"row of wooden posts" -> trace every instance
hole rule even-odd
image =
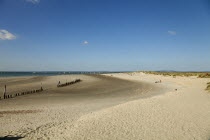
[[[63,84],[60,84],[60,80],[57,86],[58,87],[62,87],[66,86],[80,82],[81,82],[81,79],[76,79],[76,80],[71,82],[67,82]]]
[[[3,98],[0,96],[0,99],[2,99],[14,98],[14,97],[28,94],[41,92],[45,90],[43,88],[42,85],[40,89],[38,89],[32,90],[24,92],[19,92],[15,94],[12,94],[8,95],[7,92],[7,86],[5,85],[4,89]],[[60,80],[57,86],[58,87],[62,87],[66,86],[80,82],[81,82],[81,79],[77,79],[71,82],[67,82],[63,84],[60,83]]]
[[[14,97],[28,94],[42,92],[43,90],[42,86],[40,89],[29,90],[31,91],[20,92],[13,94],[9,94],[11,95],[7,94],[7,86],[5,85],[3,96],[3,99],[14,98]],[[0,99],[2,99],[1,96]]]

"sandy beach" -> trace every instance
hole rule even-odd
[[[39,88],[41,84],[45,90],[41,93],[37,93],[20,96],[10,99],[0,100],[0,139],[24,139],[28,140],[43,139],[61,140],[64,139],[68,140],[91,139],[125,139],[164,140],[187,140],[191,139],[200,140],[210,140],[210,94],[205,90],[207,82],[210,82],[209,78],[183,77],[174,77],[147,74],[141,73],[114,73],[116,74],[92,75],[47,76],[27,77],[9,77],[0,79],[0,92],[3,93],[4,83],[8,88],[8,92],[13,93],[28,89]],[[55,87],[59,81],[64,82],[74,80],[78,78],[83,82],[60,88]],[[154,82],[161,80],[161,83]]]
[[[0,0],[0,10],[1,14],[0,23],[0,140],[210,140],[210,29],[210,0],[77,0]]]

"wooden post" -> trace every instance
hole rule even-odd
[[[6,97],[6,86],[5,84],[3,95],[4,95],[4,100]]]
[[[39,90],[43,91],[42,84],[41,82],[41,89]]]

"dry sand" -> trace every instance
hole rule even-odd
[[[39,87],[41,81],[47,90],[41,93],[27,95],[5,100],[0,100],[0,137],[8,137],[16,139],[21,138],[29,140],[38,139],[51,139],[55,140],[62,139],[97,139],[144,139],[148,140],[157,139],[161,140],[166,139],[188,140],[194,139],[209,140],[210,136],[210,95],[205,89],[206,83],[210,81],[209,79],[200,79],[193,77],[178,77],[176,78],[137,73],[130,74],[124,73],[118,74],[107,74],[107,76],[89,75],[91,76],[81,75],[74,75],[68,76],[69,80],[79,78],[83,80],[81,83],[61,88],[56,88],[57,82],[62,78],[65,83],[67,76],[30,77],[6,78],[0,80],[1,87],[6,83],[9,89],[18,90],[34,87]],[[153,83],[161,79],[163,83]]]

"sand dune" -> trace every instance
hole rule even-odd
[[[71,139],[73,140],[80,139],[144,139],[148,140],[155,139],[167,139],[187,140],[191,139],[202,140],[208,140],[210,136],[210,94],[204,90],[208,79],[200,79],[193,77],[179,77],[175,78],[138,73],[131,74],[120,74],[108,74],[105,76],[94,75],[88,76],[84,75],[70,76],[71,78],[81,78],[83,82],[70,86],[62,88],[52,88],[44,92],[0,101],[0,125],[5,127],[0,127],[0,137],[10,136],[11,137],[21,137],[28,140],[35,139]],[[65,79],[65,76],[50,76],[40,80],[43,82],[48,79],[56,81],[61,78]],[[161,79],[162,83],[154,84]]]

